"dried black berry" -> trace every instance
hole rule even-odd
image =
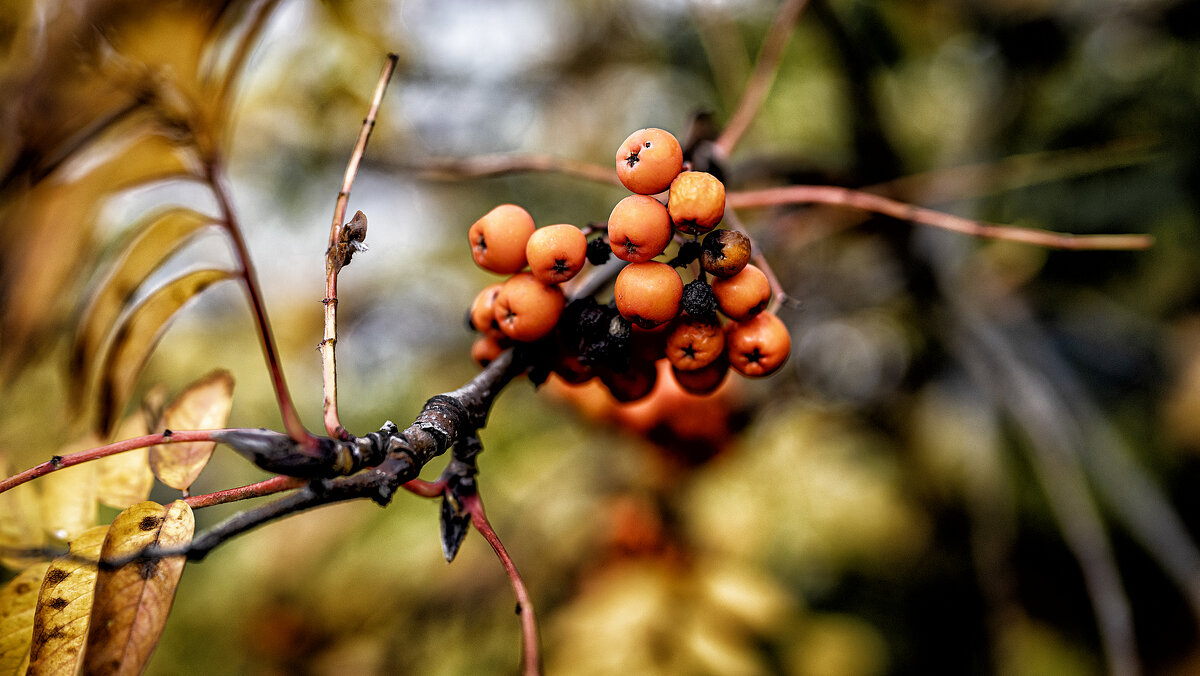
[[[588,242],[586,256],[588,261],[593,265],[601,265],[607,262],[611,253],[611,249],[606,236],[602,235],[593,239]]]
[[[713,316],[717,309],[717,303],[711,287],[708,283],[701,279],[696,279],[684,286],[681,302],[682,309],[690,316],[697,318],[707,318]]]

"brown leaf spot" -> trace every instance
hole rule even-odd
[[[51,585],[56,585],[69,577],[70,573],[59,568],[52,568],[48,570],[45,578],[45,582]]]
[[[49,607],[55,610],[61,610],[68,606],[70,602],[64,598],[61,597],[50,600],[48,604]]]
[[[138,527],[142,531],[150,531],[158,528],[162,521],[162,517],[154,516],[145,516],[140,522]]]

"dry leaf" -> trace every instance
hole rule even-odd
[[[102,569],[98,575],[84,661],[84,674],[140,674],[158,641],[168,616],[185,561],[183,555],[160,558],[138,559],[114,570]],[[137,554],[152,545],[164,548],[182,547],[190,543],[194,530],[194,520],[191,508],[182,500],[165,507],[152,502],[143,502],[124,511],[114,520],[103,546],[102,559],[115,559]]]
[[[152,215],[130,228],[137,234],[121,253],[92,295],[79,321],[72,349],[69,372],[75,381],[71,390],[79,404],[83,394],[91,384],[90,379],[94,374],[95,361],[103,345],[124,309],[130,304],[136,291],[153,272],[203,227],[214,221],[209,217],[187,208],[172,208]]]
[[[111,346],[103,362],[99,391],[100,408],[96,422],[107,435],[116,417],[124,410],[140,372],[171,317],[188,301],[215,283],[232,277],[233,273],[221,270],[201,269],[184,275],[169,282],[156,290],[130,313],[116,331]]]
[[[6,547],[17,548],[37,548],[44,544],[45,540],[40,512],[40,504],[36,486],[30,482],[0,494],[0,536],[0,550]],[[15,570],[23,568],[34,563],[36,559],[19,556],[7,555],[0,557],[0,564]],[[0,455],[0,476],[10,476],[13,472],[7,460]]]
[[[30,647],[28,676],[43,674],[75,674],[87,634],[98,568],[92,561],[98,561],[109,525],[92,527],[70,542],[69,555],[60,557],[53,561],[43,579],[33,620],[32,643]]]
[[[26,663],[30,648],[38,590],[42,579],[50,565],[46,561],[28,567],[7,583],[0,591],[0,675],[23,673],[19,668]]]
[[[225,426],[231,407],[234,383],[230,372],[218,369],[191,385],[176,397],[163,414],[162,426],[168,429],[187,429],[191,430],[218,429]],[[156,446],[150,450],[149,460],[152,470],[162,483],[185,492],[204,469],[215,447],[215,442],[189,442]]]
[[[123,509],[147,499],[153,486],[154,476],[149,463],[149,448],[142,448],[105,457],[95,461],[98,476],[97,497],[102,504],[119,509]],[[145,417],[140,411],[126,417],[118,427],[116,439],[126,439],[142,436],[148,433]]]
[[[44,530],[54,538],[65,541],[71,539],[97,523],[97,488],[95,463],[86,462],[55,471],[38,479],[41,490],[41,511]],[[59,454],[64,456],[101,445],[99,439],[91,434],[60,449]]]

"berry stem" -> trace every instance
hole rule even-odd
[[[389,81],[398,61],[398,54],[389,54],[380,75],[366,116],[346,168],[341,189],[336,200],[326,257],[326,292],[324,300],[324,332],[320,347],[322,357],[323,403],[324,424],[328,434],[335,439],[345,440],[350,437],[340,421],[337,402],[337,385],[335,348],[337,339],[337,274],[346,261],[339,245],[350,193],[370,136],[375,124],[376,117]]]
[[[804,185],[793,185],[775,188],[730,193],[727,198],[728,207],[745,208],[814,203],[830,204],[864,210],[976,237],[1020,242],[1047,248],[1077,250],[1131,250],[1144,249],[1153,245],[1154,237],[1143,234],[1081,235],[1037,229],[991,224],[909,204],[871,193],[834,186]]]

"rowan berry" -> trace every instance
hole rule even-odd
[[[609,369],[603,369],[599,374],[599,378],[616,400],[623,403],[629,403],[643,398],[651,393],[657,380],[657,370],[654,362],[636,362],[624,370],[616,371]]]
[[[535,341],[549,334],[555,327],[562,312],[565,302],[562,290],[556,285],[548,285],[539,281],[528,271],[511,276],[503,285],[496,297],[494,305],[494,316],[502,332],[510,338],[524,342]]]
[[[747,320],[765,309],[771,297],[770,284],[765,274],[756,266],[748,264],[740,272],[732,277],[716,279],[712,285],[713,292],[721,311],[729,318],[739,322]]]
[[[486,334],[477,337],[472,345],[471,352],[471,356],[481,367],[485,367],[502,353],[506,348],[501,341],[492,335]]]
[[[608,222],[608,238],[612,252],[620,259],[636,263],[646,262],[663,252],[671,240],[673,233],[672,223],[666,207],[655,199],[644,195],[630,195],[617,203],[610,215]]]
[[[504,335],[494,315],[495,300],[504,284],[496,283],[484,287],[477,295],[470,306],[469,315],[469,321],[473,329],[482,333],[494,336]]]
[[[708,365],[723,355],[725,344],[724,332],[718,322],[688,317],[679,319],[673,326],[666,340],[665,353],[672,366],[681,371],[692,371]]]
[[[672,181],[667,204],[670,217],[678,231],[685,234],[702,234],[709,231],[719,223],[723,217],[725,205],[725,189],[724,184],[709,173],[694,171],[686,171],[681,173]]]
[[[743,375],[750,377],[760,377],[768,375],[779,369],[786,361],[790,355],[791,345],[790,335],[786,326],[777,316],[771,313],[763,312],[745,322],[732,324],[726,335],[727,356],[732,368]]]
[[[526,265],[525,248],[528,240],[535,230],[534,221],[528,212],[522,207],[512,204],[504,204],[496,207],[472,224],[468,232],[474,260],[480,267],[499,274],[511,274],[519,271]]]
[[[535,230],[526,243],[525,255],[532,273],[539,281],[549,284],[565,282],[574,277],[582,268],[586,259],[587,242],[586,237],[580,229],[571,224],[555,224]]]
[[[617,149],[615,157],[617,175],[624,186],[634,193],[645,195],[655,194],[668,189],[672,181],[682,171],[683,161],[682,148],[675,136],[665,130],[654,128],[648,128],[633,132]]]
[[[619,273],[615,282],[615,298],[617,309],[623,317],[644,328],[651,328],[670,321],[678,315],[682,296],[683,284],[679,275],[671,266],[658,262],[630,263]]]
[[[747,236],[735,230],[722,229],[710,232],[704,239],[700,258],[702,268],[708,273],[721,278],[733,277],[749,263],[751,256],[751,242]]]
[[[704,395],[712,393],[723,383],[729,370],[729,361],[723,352],[717,359],[705,366],[692,370],[682,370],[672,365],[672,374],[676,381],[683,390],[696,395]]]

